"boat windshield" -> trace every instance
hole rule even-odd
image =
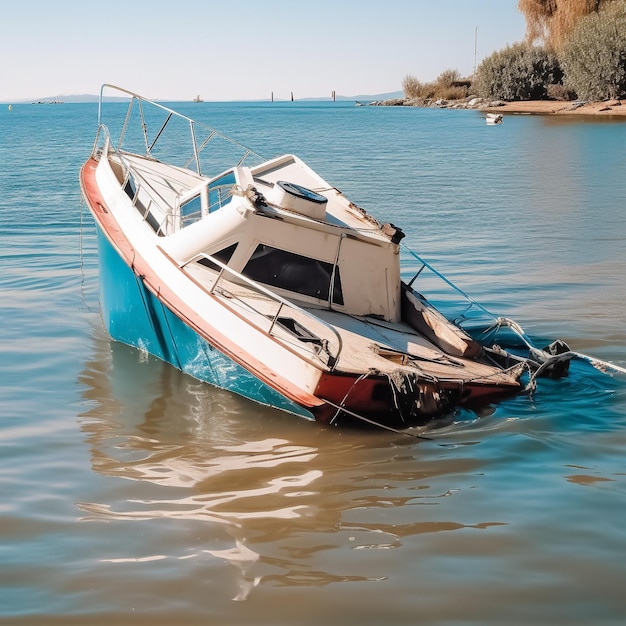
[[[232,195],[232,191],[237,182],[234,172],[231,170],[225,174],[210,183],[208,188],[209,192],[209,213],[219,210],[223,206],[228,203]]]
[[[181,225],[184,227],[200,219],[202,215],[202,207],[201,194],[199,193],[181,205],[180,210]]]

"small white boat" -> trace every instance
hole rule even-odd
[[[486,116],[486,122],[488,125],[492,125],[499,124],[503,122],[503,115],[498,113],[487,113]]]
[[[265,404],[327,423],[358,421],[395,429],[424,423],[461,405],[479,406],[521,391],[523,372],[565,374],[571,354],[565,345],[537,351],[517,325],[490,316],[491,332],[506,326],[529,346],[530,356],[519,356],[476,339],[437,310],[413,285],[428,264],[415,255],[422,267],[407,283],[401,279],[400,255],[403,232],[392,224],[381,224],[295,156],[287,154],[267,160],[225,136],[166,107],[118,87],[106,85],[102,87],[96,142],[80,173],[81,190],[97,225],[102,316],[111,336],[165,360],[190,375]],[[122,129],[115,139],[103,113],[104,91],[113,90],[130,98],[126,115],[113,111]],[[168,131],[183,131],[187,144],[165,138]],[[218,146],[226,147],[227,161],[218,159]],[[480,335],[491,341],[493,333]]]

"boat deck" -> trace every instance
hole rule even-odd
[[[283,304],[245,285],[222,277],[216,287],[217,272],[195,262],[184,270],[226,306],[284,344],[324,366],[329,364],[329,354],[338,357],[334,366],[337,371],[359,374],[371,370],[387,374],[405,368],[444,380],[469,381],[484,379],[510,384],[512,378],[507,373],[476,361],[448,355],[404,322],[392,323],[367,317],[354,316],[300,302],[291,306]],[[325,341],[328,349],[321,349]]]

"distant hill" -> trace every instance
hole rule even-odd
[[[28,100],[9,100],[3,102],[8,103],[39,103],[43,104],[52,103],[80,103],[99,102],[99,94],[75,94],[73,95],[60,95],[50,96]],[[336,95],[336,101],[360,101],[364,102],[402,98],[404,94],[402,91],[366,95],[362,94],[352,96]],[[324,97],[295,98],[296,101],[327,101],[331,99],[328,95]],[[127,98],[121,97],[105,97],[105,101],[127,101]]]
[[[3,103],[22,104],[34,103],[39,104],[54,104],[99,102],[99,95],[91,94],[81,94],[79,95],[66,95],[50,96],[32,99],[23,100],[9,100],[3,101]],[[106,97],[105,101],[126,101],[128,98],[116,97]]]
[[[336,100],[341,101],[363,101],[363,102],[395,99],[404,97],[403,91],[397,91],[393,92],[389,92],[385,93],[364,95],[365,94],[350,96],[336,95]],[[305,98],[301,100],[328,100],[331,98]]]

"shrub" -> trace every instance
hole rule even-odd
[[[462,80],[458,71],[449,69],[441,73],[435,81],[423,83],[411,75],[407,75],[403,80],[402,85],[405,97],[411,100],[423,99],[421,100],[436,99],[454,100],[466,98],[468,95],[470,81]]]
[[[443,88],[453,87],[457,83],[461,80],[460,74],[457,70],[449,69],[442,72],[435,81],[438,87]]]
[[[468,87],[464,85],[452,85],[448,87],[442,87],[438,89],[435,94],[435,99],[450,100],[461,100],[467,98],[469,93]]]
[[[406,75],[402,82],[402,86],[405,97],[411,99],[415,99],[420,97],[419,94],[422,88],[422,83],[418,79],[411,75]]]
[[[577,93],[566,86],[562,84],[552,84],[547,86],[547,95],[549,99],[563,101],[571,101],[577,99]]]
[[[615,2],[599,12],[591,14],[581,19],[566,41],[561,52],[561,61],[566,76],[565,81],[566,86],[576,92],[580,99],[596,101],[626,96],[626,2]]]
[[[549,84],[557,84],[561,82],[563,74],[556,55],[543,47],[534,46],[523,43],[518,43],[495,52],[483,60],[477,69],[473,87],[479,96],[509,101],[518,100],[543,99],[547,98],[547,89]]]

